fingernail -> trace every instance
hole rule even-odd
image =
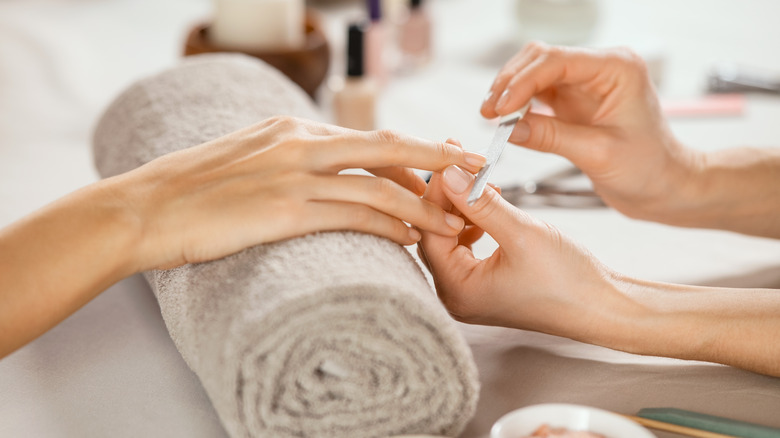
[[[530,137],[530,125],[526,121],[520,120],[515,126],[511,135],[512,140],[517,143],[522,143],[527,141]]]
[[[483,103],[488,101],[493,95],[494,94],[492,89],[488,91],[483,100]]]
[[[503,107],[509,100],[509,90],[507,89],[502,93],[496,104],[496,109]]]
[[[414,228],[410,227],[409,230],[409,236],[414,242],[418,242],[421,238],[421,235],[419,231]]]
[[[463,219],[457,216],[445,212],[445,220],[449,227],[459,231],[464,227],[465,223]]]
[[[443,177],[446,185],[453,193],[460,194],[465,192],[471,183],[474,177],[456,166],[450,166],[445,169]]]
[[[486,157],[480,154],[472,152],[464,152],[464,158],[467,164],[479,168],[483,167],[486,162]]]

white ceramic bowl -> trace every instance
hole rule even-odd
[[[655,436],[646,429],[633,421],[611,412],[591,407],[569,404],[541,404],[530,406],[512,411],[500,418],[493,426],[491,430],[491,438],[519,438],[527,436],[534,432],[541,424],[547,424],[553,427],[563,427],[573,430],[585,430],[601,434],[609,438],[655,438]]]

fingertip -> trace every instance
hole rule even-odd
[[[446,144],[447,143],[457,146],[462,149],[462,145],[460,141],[454,138],[449,138],[446,140]]]
[[[421,233],[416,229],[413,227],[409,227],[408,230],[408,236],[411,241],[410,245],[419,242],[422,237]]]
[[[480,169],[485,165],[487,160],[485,156],[474,152],[467,151],[463,153],[464,159],[469,168],[476,171]]]
[[[484,118],[488,119],[492,119],[498,116],[498,115],[494,110],[494,105],[493,105],[488,102],[485,102],[480,109],[480,113]]]
[[[509,90],[510,89],[505,89],[498,99],[498,100],[495,105],[495,110],[500,113],[502,109],[507,106],[510,101],[511,97]]]
[[[421,178],[417,177],[419,178],[416,178],[415,183],[414,193],[419,196],[423,196],[425,194],[428,187],[426,181]]]
[[[459,233],[465,227],[465,223],[464,219],[458,216],[449,213],[445,213],[445,221],[450,228],[455,234]]]
[[[483,99],[483,105],[491,101],[495,93],[494,92],[492,86],[491,89],[488,91]]]

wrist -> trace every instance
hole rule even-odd
[[[590,304],[590,315],[583,319],[587,326],[578,328],[573,339],[617,350],[636,353],[643,349],[640,342],[643,337],[639,330],[645,333],[645,320],[653,321],[653,311],[645,306],[637,297],[637,289],[633,279],[611,271],[603,275],[604,282],[599,286],[597,293],[587,293],[591,297],[599,297]]]
[[[694,216],[699,209],[702,198],[702,193],[705,188],[702,179],[708,164],[707,156],[705,152],[687,148],[673,140],[676,143],[664,166],[658,172],[664,177],[656,192],[655,201],[647,203],[644,207],[644,219],[676,226],[690,226]]]
[[[92,204],[99,223],[108,230],[110,245],[117,258],[113,267],[116,272],[117,280],[129,276],[147,269],[143,262],[145,258],[142,252],[145,221],[143,219],[130,192],[130,186],[123,175],[120,175],[97,182],[89,189],[94,191],[95,200]]]
[[[755,148],[735,148],[708,152],[690,151],[690,157],[680,180],[678,190],[671,190],[670,213],[663,222],[679,226],[721,229],[756,235],[772,237],[780,237],[780,228],[775,220],[777,202],[780,198],[780,186],[776,184],[776,177],[780,164],[780,153],[775,150]]]
[[[615,324],[594,343],[610,348],[634,354],[689,359],[708,360],[717,335],[704,329],[713,326],[707,315],[689,307],[689,286],[652,282],[619,275],[613,279],[614,290],[625,298],[626,304],[620,308],[616,309]]]

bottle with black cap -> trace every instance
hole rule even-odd
[[[334,114],[337,125],[359,130],[375,130],[375,115],[376,87],[372,79],[364,74],[364,44],[365,22],[350,24],[348,31],[347,58],[347,74],[342,88],[333,96]]]

